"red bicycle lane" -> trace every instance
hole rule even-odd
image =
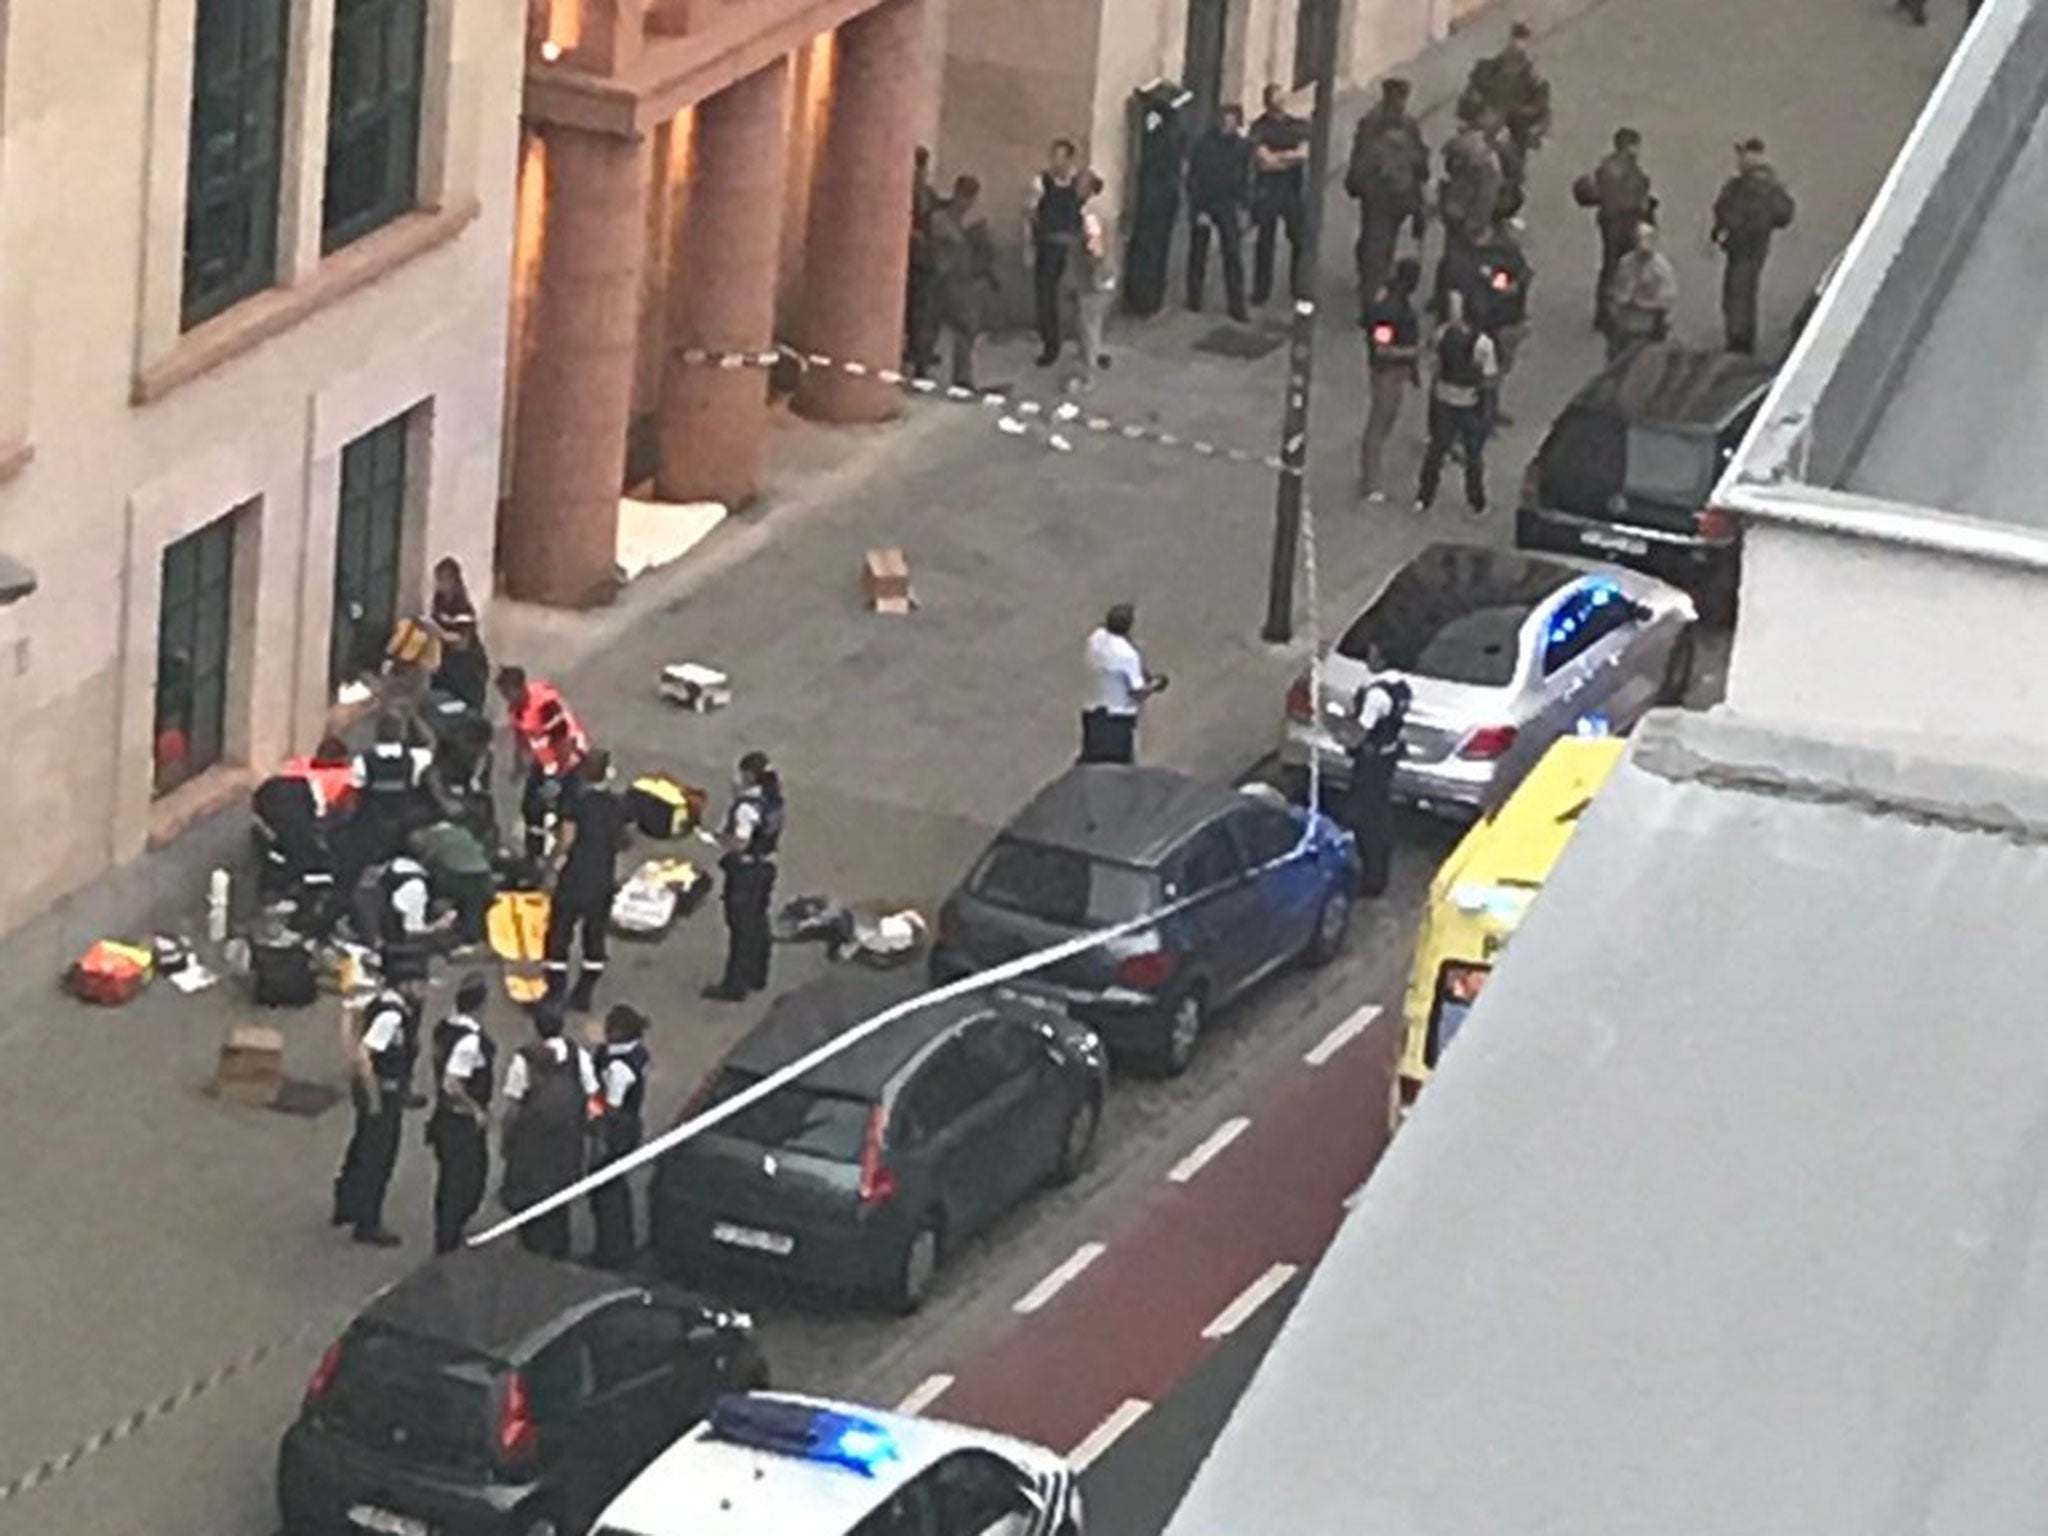
[[[1073,1276],[991,1346],[957,1367],[953,1381],[924,1407],[945,1418],[974,1422],[1064,1450],[1075,1446],[1127,1400],[1158,1401],[1214,1347],[1203,1331],[1229,1332],[1280,1288],[1276,1264],[1307,1268],[1334,1237],[1347,1198],[1365,1178],[1385,1145],[1389,1052],[1368,1032],[1316,1066],[1298,1062],[1241,1111],[1250,1124],[1185,1183],[1170,1183],[1089,1261],[1084,1250],[1052,1273]],[[1056,1282],[1050,1275],[1027,1295],[1040,1296]]]

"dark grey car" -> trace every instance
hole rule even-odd
[[[1159,912],[1158,919],[1017,981],[1016,985],[1053,999],[1102,1032],[1110,1047],[1163,1074],[1177,1074],[1188,1066],[1211,1011],[1297,957],[1319,965],[1335,957],[1347,938],[1357,874],[1353,835],[1322,814],[1202,782],[1169,768],[1090,765],[1072,768],[1043,789],[1007,826],[944,905],[929,967],[939,983]]]
[[[1093,1155],[1106,1079],[1104,1054],[1094,1032],[1043,1001],[996,991],[928,1005],[873,1034],[668,1154],[658,1165],[649,1198],[653,1248],[663,1266],[681,1273],[753,1268],[818,1286],[879,1296],[906,1311],[920,1305],[948,1248],[996,1221],[1040,1186],[1074,1178]],[[684,1109],[685,1117],[730,1098],[879,1011],[917,993],[915,978],[848,965],[776,1000]]]

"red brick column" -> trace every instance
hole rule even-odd
[[[670,326],[659,408],[659,493],[665,501],[714,500],[736,509],[752,501],[761,491],[767,464],[767,371],[760,368],[718,369],[682,362],[684,349],[756,353],[772,344],[788,151],[786,142],[791,70],[786,57],[697,106],[683,218],[670,273]]]
[[[619,504],[632,399],[644,249],[649,157],[646,141],[605,137],[555,125],[539,127],[545,154],[545,204],[538,275],[522,350],[511,498],[501,523],[499,549],[507,591],[516,598],[562,607],[599,606],[615,594]]]
[[[924,0],[882,0],[882,4],[839,28],[834,86],[815,170],[806,236],[803,341],[809,351],[870,366],[895,368],[901,360],[913,159],[924,103]],[[894,416],[901,396],[891,387],[833,370],[807,372],[797,395],[798,409],[816,420],[840,423],[878,422]]]

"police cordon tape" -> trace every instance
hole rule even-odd
[[[785,346],[756,352],[686,349],[678,355],[683,365],[730,372],[751,368],[767,370],[786,363],[804,371],[830,371],[873,381],[919,395],[1006,413],[996,423],[1004,430],[1019,434],[1037,422],[1047,425],[1050,447],[1071,452],[1072,444],[1051,429],[1068,425],[1093,435],[1190,453],[1199,457],[1293,475],[1301,473],[1280,456],[1222,444],[1147,425],[1121,421],[1068,400],[1049,402],[1018,395],[1003,389],[980,390],[958,385],[943,385],[894,368],[838,359]]]
[[[866,1019],[810,1053],[602,1169],[469,1239],[469,1246],[480,1247],[514,1233],[526,1223],[568,1205],[733,1116],[892,1023],[934,1004],[999,986],[1141,932],[1206,900],[1221,888],[1211,886],[1124,923],[1025,956],[922,993]],[[344,1326],[367,1302],[352,1308],[324,1312],[289,1332],[260,1345],[93,1432],[0,1485],[0,1506],[73,1472],[78,1466],[290,1350]],[[1301,556],[1310,699],[1321,699],[1321,642],[1315,517],[1304,481]],[[1294,847],[1250,873],[1264,874],[1310,854],[1316,821],[1305,817],[1302,838]],[[785,353],[722,354],[742,361],[712,363],[720,367],[773,366]],[[1321,781],[1320,753],[1309,753],[1307,805],[1319,805]],[[1209,455],[1279,468],[1278,460],[1209,448]],[[948,389],[948,397],[1011,404],[1009,398]],[[884,383],[904,378],[900,373],[841,365],[848,372],[873,374]],[[1150,441],[1205,451],[1203,446],[1152,433]],[[1119,429],[1119,435],[1143,439],[1151,429]],[[713,354],[694,354],[701,363]]]

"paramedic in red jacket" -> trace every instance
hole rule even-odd
[[[544,859],[559,814],[564,789],[590,752],[587,735],[557,688],[541,679],[529,679],[521,667],[505,667],[499,671],[495,682],[506,702],[516,761],[527,770],[521,806],[526,858],[536,863]]]

